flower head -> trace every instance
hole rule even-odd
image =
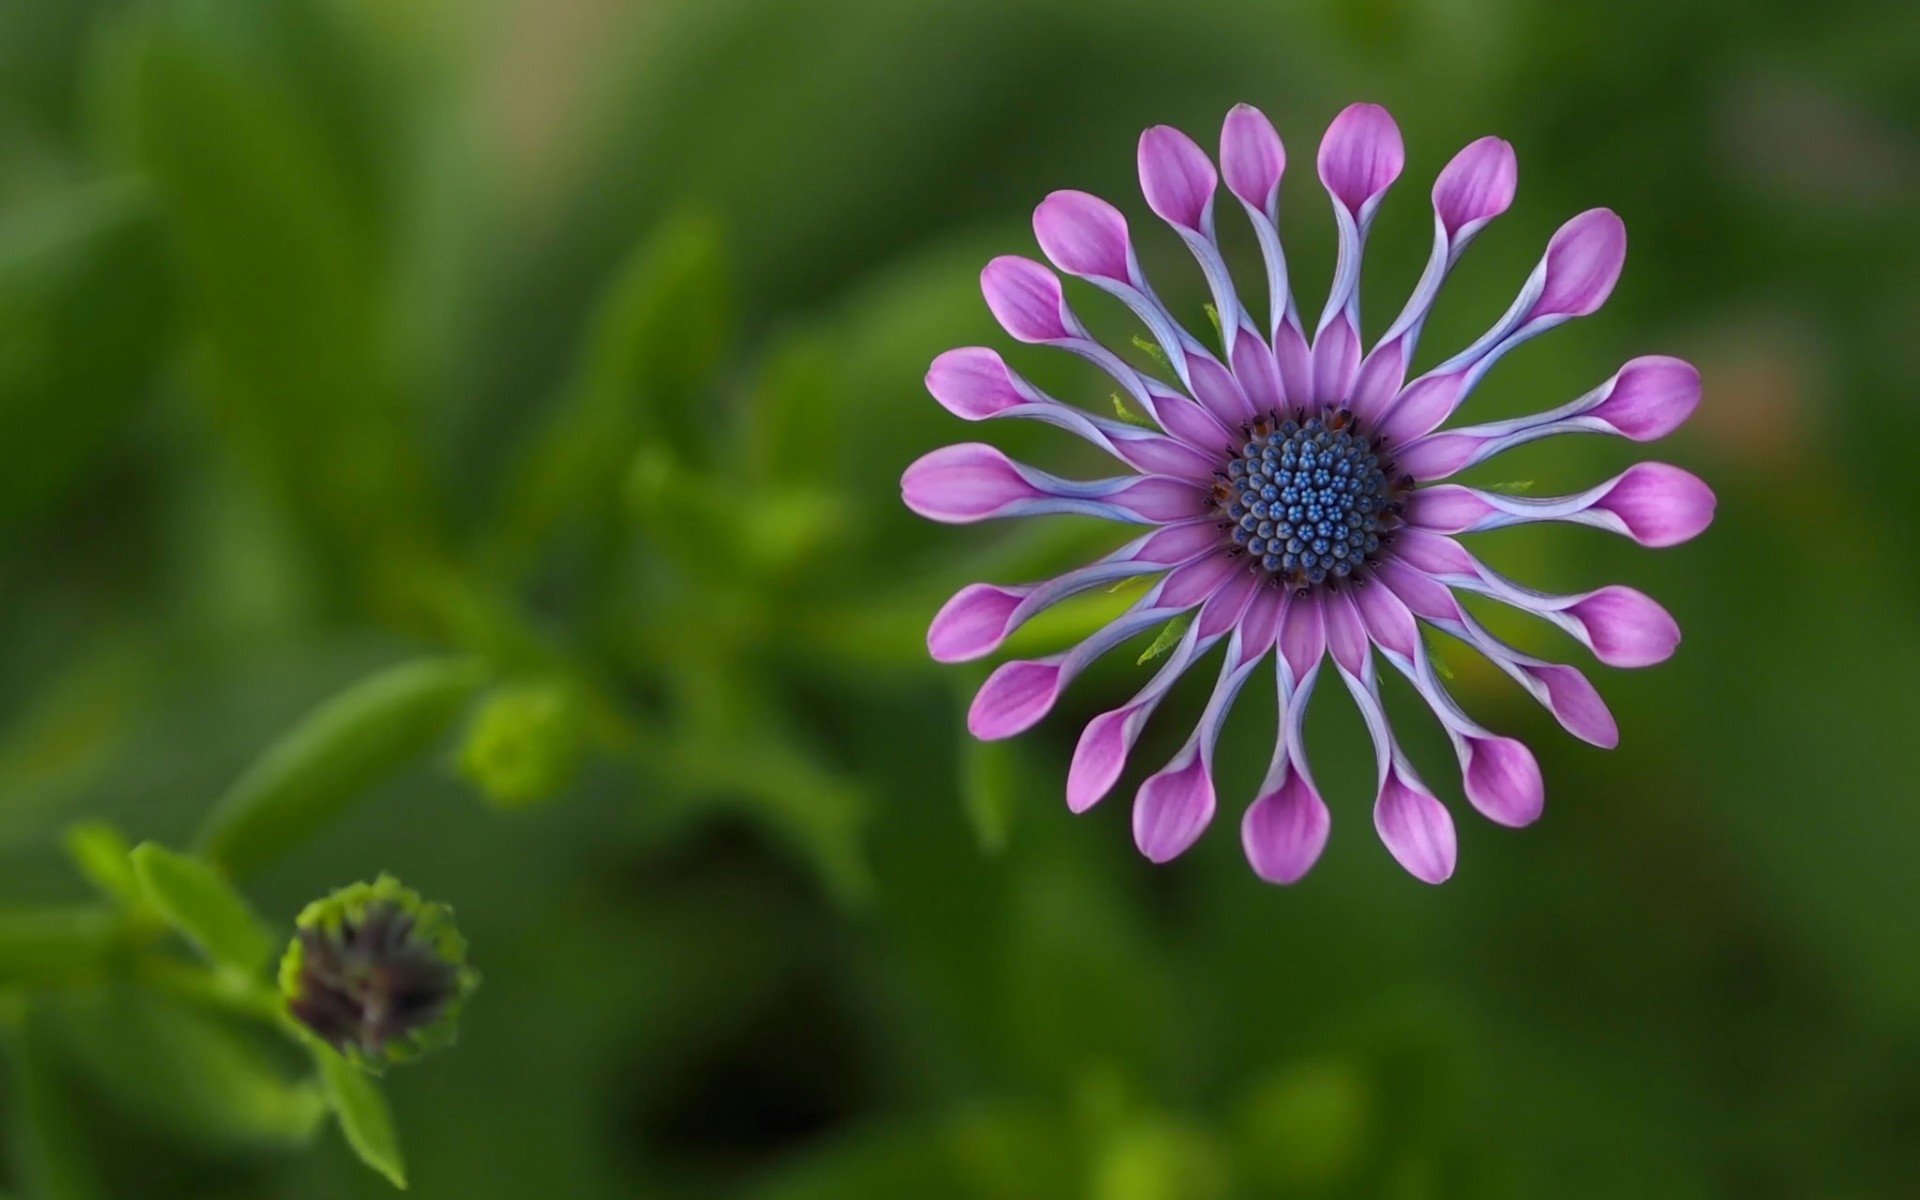
[[[352,884],[308,905],[297,918],[295,936],[280,964],[279,981],[291,1015],[320,1040],[367,1063],[404,1061],[452,1041],[460,1004],[478,983],[478,976],[466,963],[466,945],[445,905],[428,903],[391,876],[381,875],[375,882]]]
[[[1040,584],[967,586],[933,619],[928,648],[942,662],[984,657],[1033,615],[1074,594],[1129,578],[1153,577],[1131,609],[1077,646],[1044,659],[1003,663],[975,697],[968,724],[978,738],[1010,737],[1039,721],[1078,672],[1124,640],[1184,614],[1193,617],[1155,675],[1126,705],[1095,718],[1082,733],[1066,785],[1069,806],[1084,811],[1112,789],[1146,721],[1179,677],[1213,645],[1226,643],[1218,680],[1196,728],[1169,764],[1139,787],[1132,816],[1138,848],[1156,862],[1182,854],[1202,833],[1216,809],[1211,764],[1219,730],[1242,685],[1271,654],[1281,707],[1271,770],[1241,821],[1244,850],[1260,878],[1285,884],[1303,877],[1323,849],[1330,818],[1308,768],[1301,732],[1306,706],[1327,662],[1356,700],[1374,743],[1378,771],[1374,826],[1394,857],[1415,877],[1437,884],[1455,869],[1453,821],[1398,746],[1379,697],[1378,663],[1406,675],[1453,742],[1468,802],[1496,823],[1525,826],[1542,812],[1542,776],[1528,747],[1476,724],[1445,690],[1418,631],[1422,621],[1469,644],[1533,695],[1576,737],[1610,748],[1618,729],[1594,688],[1576,668],[1528,656],[1493,637],[1456,599],[1460,591],[1489,597],[1558,625],[1611,666],[1646,666],[1666,659],[1679,641],[1677,625],[1649,596],[1620,585],[1568,596],[1535,592],[1485,567],[1459,540],[1462,535],[1541,520],[1590,525],[1657,547],[1690,540],[1711,522],[1714,495],[1679,467],[1646,462],[1585,491],[1558,498],[1513,497],[1442,481],[1524,442],[1574,432],[1652,441],[1682,424],[1700,399],[1698,372],[1674,357],[1640,357],[1576,400],[1534,416],[1476,425],[1446,425],[1489,369],[1521,342],[1602,306],[1624,264],[1625,226],[1611,210],[1591,209],[1562,225],[1508,310],[1464,350],[1409,381],[1409,362],[1436,295],[1467,244],[1515,198],[1514,150],[1497,137],[1472,142],[1443,169],[1433,187],[1434,243],[1426,268],[1399,314],[1370,347],[1362,337],[1358,296],[1362,249],[1381,199],[1405,167],[1401,134],[1384,108],[1354,104],[1328,128],[1316,160],[1340,236],[1332,290],[1310,336],[1295,302],[1276,221],[1286,151],[1268,118],[1244,104],[1227,115],[1215,163],[1186,135],[1162,126],[1142,135],[1138,168],[1148,206],[1183,241],[1204,274],[1221,327],[1217,347],[1181,326],[1142,275],[1123,214],[1084,192],[1053,192],[1035,210],[1035,237],[1053,266],[1118,298],[1145,327],[1174,378],[1142,372],[1088,334],[1047,265],[1011,255],[993,260],[981,276],[987,305],[1014,339],[1063,349],[1101,368],[1152,421],[1151,428],[1065,404],[1026,382],[989,348],[962,348],[939,356],[926,378],[934,398],[961,419],[1030,418],[1070,431],[1116,458],[1127,471],[1090,483],[1056,477],[974,442],[932,451],[905,471],[902,497],[916,513],[951,524],[1054,512],[1097,516],[1148,531],[1102,559]],[[1264,322],[1241,300],[1214,231],[1221,181],[1251,224],[1263,256],[1269,300]]]

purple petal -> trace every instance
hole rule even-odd
[[[1125,283],[1130,279],[1131,251],[1126,220],[1118,210],[1104,200],[1084,192],[1065,190],[1050,193],[1035,210],[1033,221],[1034,234],[1047,257],[1059,269],[1073,275],[1101,277]]]
[[[1140,709],[1136,704],[1096,716],[1082,731],[1071,762],[1067,786],[1067,801],[1070,811],[1077,813],[1087,811],[1108,793],[1123,771],[1129,754],[1142,725]]]
[[[1243,660],[1263,656],[1274,647],[1285,603],[1283,590],[1271,586],[1259,587],[1260,578],[1249,572],[1256,585],[1238,624]]]
[[[1387,407],[1379,426],[1379,433],[1391,443],[1409,444],[1435,427],[1458,407],[1469,378],[1466,372],[1450,372],[1423,377],[1400,392]],[[1429,479],[1434,475],[1416,476]]]
[[[965,523],[990,518],[1015,502],[1044,495],[1018,472],[1011,461],[995,447],[980,443],[964,443],[935,449],[912,464],[902,477],[902,497],[912,511],[934,520],[952,523]]]
[[[1397,533],[1394,545],[1394,557],[1404,561],[1416,569],[1437,576],[1470,575],[1479,569],[1476,560],[1456,540],[1410,528]]]
[[[1057,699],[1063,683],[1061,667],[1056,663],[1033,661],[1016,661],[1003,664],[994,671],[976,695],[967,717],[970,733],[982,740],[997,740],[1013,736],[1031,727],[1045,716]]]
[[[1373,104],[1353,104],[1339,114],[1327,130],[1318,152],[1318,171],[1324,186],[1338,201],[1358,218],[1366,207],[1375,202],[1398,177],[1404,166],[1404,144],[1396,124],[1384,108]]]
[[[1201,233],[1206,224],[1217,182],[1215,168],[1203,150],[1187,135],[1169,126],[1157,126],[1142,133],[1138,150],[1138,167],[1141,186],[1151,210],[1168,223]]]
[[[1145,782],[1136,797],[1132,817],[1136,844],[1143,855],[1153,862],[1164,863],[1184,852],[1196,841],[1212,818],[1215,807],[1214,788],[1204,758],[1196,755],[1183,766],[1162,771]]]
[[[1276,645],[1296,680],[1303,677],[1324,656],[1326,644],[1324,616],[1321,600],[1316,594],[1291,597],[1283,615]]]
[[[1309,871],[1323,850],[1330,829],[1330,817],[1325,803],[1301,775],[1294,771],[1279,789],[1258,799],[1247,809],[1242,822],[1242,840],[1245,853],[1256,874],[1264,881],[1281,885],[1295,883]]]
[[[1150,522],[1167,523],[1191,520],[1206,515],[1209,511],[1205,492],[1194,484],[1184,480],[1159,476],[1147,476],[1109,496],[1106,502],[1136,514]]]
[[[1628,669],[1656,664],[1670,657],[1680,641],[1680,631],[1674,619],[1652,598],[1633,588],[1617,585],[1599,589],[1566,609],[1586,629],[1596,656],[1609,665]]]
[[[1187,607],[1201,603],[1216,595],[1221,586],[1237,575],[1248,575],[1231,556],[1224,552],[1219,552],[1171,570],[1159,587],[1159,605],[1166,607]]]
[[[1464,779],[1464,787],[1469,800],[1481,813],[1497,823],[1511,827],[1525,826],[1538,819],[1543,809],[1544,791],[1541,774],[1534,756],[1524,744],[1513,738],[1497,737],[1468,738],[1468,759]]]
[[[1352,391],[1361,360],[1361,348],[1357,331],[1345,315],[1338,315],[1316,336],[1312,349],[1312,401],[1317,404],[1332,407],[1344,406]]]
[[[1420,640],[1417,626],[1408,607],[1390,587],[1363,587],[1351,590],[1354,606],[1364,625],[1368,637],[1383,648],[1410,660],[1420,654]]]
[[[1354,413],[1364,419],[1380,412],[1398,395],[1404,383],[1407,364],[1408,344],[1404,337],[1395,337],[1390,341],[1381,343],[1364,358],[1351,389],[1348,406]]]
[[[1382,560],[1376,577],[1394,591],[1414,614],[1447,628],[1505,667],[1539,687],[1529,687],[1568,731],[1595,746],[1610,748],[1618,744],[1618,726],[1597,691],[1581,672],[1571,666],[1544,662],[1513,652],[1488,636],[1463,612],[1451,589],[1412,565],[1397,553]]]
[[[1377,564],[1376,577],[1396,594],[1412,613],[1429,620],[1459,621],[1463,614],[1450,588],[1413,567],[1390,552]]]
[[[1059,280],[1044,266],[1029,259],[1009,255],[994,258],[981,273],[982,292],[993,315],[1012,337],[1027,343],[1040,343],[1072,337]]]
[[[1623,267],[1626,248],[1626,229],[1620,218],[1609,209],[1597,208],[1584,212],[1565,223],[1550,241],[1545,261],[1546,277],[1543,290],[1529,314],[1529,320],[1552,316],[1574,317],[1590,314],[1603,305],[1616,283]]]
[[[1592,683],[1573,666],[1550,664],[1526,664],[1523,669],[1546,687],[1548,706],[1563,726],[1576,736],[1598,747],[1610,749],[1618,745],[1619,737],[1617,723]]]
[[[968,347],[945,351],[933,361],[925,378],[926,388],[944,408],[965,420],[976,421],[988,418],[1001,411],[1030,401],[1018,389],[1003,359],[990,348]]]
[[[1436,885],[1449,878],[1455,869],[1457,848],[1454,828],[1449,814],[1436,798],[1405,783],[1396,770],[1389,773],[1374,807],[1374,821],[1377,832],[1392,855],[1407,871],[1423,882]]]
[[[1273,344],[1274,357],[1278,366],[1284,393],[1292,404],[1305,405],[1311,398],[1311,352],[1303,332],[1290,320],[1281,322],[1274,335]]]
[[[1484,137],[1467,146],[1452,159],[1439,175],[1432,192],[1434,210],[1451,236],[1457,239],[1468,237],[1511,206],[1517,186],[1517,160],[1512,146],[1498,137]]]
[[[1689,418],[1701,399],[1701,382],[1698,370],[1682,359],[1666,356],[1647,356],[1632,360],[1621,369],[1605,399],[1590,411],[1627,437],[1644,443],[1666,436]]]
[[[1133,556],[1135,560],[1171,567],[1184,563],[1218,545],[1220,541],[1217,531],[1206,525],[1190,524],[1170,526],[1145,536]]]
[[[1473,434],[1446,432],[1423,437],[1407,445],[1395,454],[1395,464],[1398,469],[1420,481],[1447,478],[1468,465],[1481,447],[1495,439]]]
[[[1277,364],[1270,348],[1255,336],[1242,336],[1235,339],[1231,357],[1233,374],[1254,413],[1277,412],[1286,406]]]
[[[1230,372],[1215,360],[1199,355],[1188,355],[1188,366],[1194,395],[1206,409],[1229,428],[1254,416],[1255,410]]]
[[[1235,106],[1228,114],[1222,127],[1220,157],[1221,169],[1229,189],[1242,201],[1257,210],[1271,213],[1277,201],[1278,187],[1285,167],[1285,154],[1282,142],[1271,122],[1260,110],[1244,103]]]
[[[1439,485],[1415,490],[1408,498],[1406,504],[1406,518],[1411,525],[1438,533],[1455,533],[1472,528],[1480,520],[1496,510],[1471,489],[1455,485]]]
[[[1356,676],[1365,669],[1370,651],[1371,642],[1362,619],[1355,608],[1349,591],[1323,595],[1321,606],[1325,624],[1327,645],[1337,665]]]
[[[931,658],[944,663],[966,661],[992,653],[1008,635],[1016,609],[1033,592],[1031,588],[1004,588],[986,584],[972,584],[961,590],[942,607],[929,628],[927,642]]]
[[[1193,447],[1217,453],[1217,448],[1234,440],[1227,427],[1203,406],[1190,398],[1149,384],[1149,392],[1153,399],[1153,414],[1167,433]]]
[[[1240,622],[1263,578],[1253,571],[1243,568],[1235,559],[1227,558],[1228,572],[1208,597],[1194,625],[1202,638],[1213,638],[1227,634]]]
[[[1594,507],[1607,510],[1619,517],[1637,543],[1658,549],[1682,543],[1700,534],[1712,521],[1717,500],[1710,488],[1693,474],[1665,463],[1643,461],[1622,474]]]

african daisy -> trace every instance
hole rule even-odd
[[[977,442],[945,447],[920,458],[903,475],[903,499],[918,514],[948,523],[1055,513],[1088,514],[1151,530],[1098,561],[1039,584],[967,586],[936,615],[927,640],[934,659],[950,663],[987,655],[1033,615],[1071,595],[1132,577],[1158,576],[1127,612],[1069,651],[999,666],[973,700],[968,727],[983,740],[1010,737],[1040,721],[1076,674],[1123,641],[1184,614],[1192,617],[1157,671],[1130,701],[1093,719],[1081,734],[1066,783],[1069,807],[1084,812],[1112,788],[1147,720],[1185,670],[1224,640],[1224,663],[1196,728],[1170,762],[1139,787],[1131,821],[1141,853],[1163,862],[1191,847],[1216,810],[1211,761],[1222,725],[1242,685],[1272,651],[1281,713],[1270,770],[1241,822],[1244,850],[1260,878],[1287,884],[1305,875],[1324,847],[1330,819],[1307,764],[1301,722],[1326,660],[1355,699],[1374,743],[1377,765],[1376,829],[1390,852],[1415,877],[1434,884],[1451,876],[1457,855],[1453,822],[1398,746],[1381,702],[1376,659],[1406,676],[1438,717],[1458,756],[1468,801],[1494,822],[1521,827],[1542,812],[1541,772],[1527,746],[1478,725],[1444,688],[1417,626],[1423,621],[1472,646],[1534,696],[1574,735],[1603,748],[1617,743],[1617,724],[1578,669],[1529,656],[1493,637],[1455,596],[1474,592],[1551,621],[1613,667],[1641,667],[1667,659],[1680,639],[1675,621],[1648,595],[1621,585],[1565,596],[1533,591],[1485,567],[1458,536],[1540,520],[1589,524],[1655,547],[1687,541],[1710,523],[1715,497],[1699,479],[1676,467],[1649,461],[1577,494],[1547,500],[1490,492],[1442,481],[1515,446],[1564,433],[1602,433],[1651,442],[1681,425],[1700,399],[1698,372],[1675,357],[1638,357],[1579,399],[1535,416],[1442,429],[1494,363],[1525,340],[1603,305],[1623,267],[1625,227],[1611,210],[1590,209],[1561,226],[1509,309],[1469,347],[1409,382],[1406,372],[1431,304],[1466,245],[1514,199],[1517,163],[1510,144],[1490,136],[1465,147],[1433,185],[1434,248],[1409,301],[1370,349],[1361,340],[1358,291],[1363,244],[1381,199],[1405,163],[1401,134],[1384,108],[1355,104],[1331,124],[1317,163],[1339,231],[1332,291],[1310,339],[1292,297],[1277,222],[1284,146],[1265,115],[1242,104],[1223,123],[1218,168],[1188,136],[1164,126],[1139,141],[1139,174],[1148,207],[1177,233],[1202,268],[1220,322],[1219,353],[1177,322],[1141,273],[1122,213],[1104,201],[1074,190],[1051,193],[1034,213],[1036,239],[1055,268],[1116,296],[1145,326],[1176,379],[1141,372],[1087,334],[1048,267],[1020,256],[994,259],[981,276],[987,305],[1016,340],[1064,349],[1100,367],[1152,420],[1154,428],[1072,407],[1034,388],[989,348],[945,352],[926,376],[932,396],[961,419],[1032,418],[1072,432],[1117,458],[1130,472],[1092,483],[1056,478]],[[1271,313],[1263,327],[1240,299],[1214,231],[1220,181],[1250,219],[1264,261]]]

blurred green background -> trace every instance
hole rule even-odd
[[[8,0],[0,6],[0,693],[0,1194],[22,1197],[342,1197],[392,1194],[319,1116],[296,1049],[141,973],[193,955],[90,891],[62,842],[83,819],[184,848],[253,762],[332,698],[336,725],[418,660],[477,664],[487,682],[462,711],[347,747],[322,766],[325,816],[279,832],[233,877],[281,936],[307,899],[385,868],[457,910],[484,978],[455,1048],[382,1081],[421,1197],[911,1197],[1196,1200],[1231,1197],[1887,1197],[1920,1195],[1920,806],[1910,754],[1920,707],[1920,70],[1920,5],[1788,0],[1246,0],[1239,2],[768,0]],[[1502,677],[1448,652],[1456,690],[1479,717],[1534,744],[1549,782],[1546,818],[1511,834],[1465,809],[1443,739],[1404,694],[1390,696],[1418,763],[1460,817],[1460,872],[1436,890],[1401,873],[1370,830],[1371,756],[1351,705],[1325,688],[1310,729],[1335,831],[1320,867],[1290,890],[1258,884],[1240,857],[1236,823],[1268,754],[1272,699],[1245,701],[1223,746],[1221,817],[1193,854],[1157,869],[1132,850],[1126,793],[1075,819],[1061,799],[1077,728],[1145,677],[1126,649],[1082,680],[1039,732],[1011,745],[968,744],[963,705],[985,671],[926,661],[924,622],[965,581],[1018,582],[1116,543],[1101,527],[937,528],[904,512],[896,478],[926,448],[975,436],[924,395],[921,373],[949,345],[998,345],[975,276],[992,253],[1033,253],[1027,214],[1048,189],[1079,186],[1121,202],[1167,292],[1197,314],[1203,289],[1135,195],[1134,138],[1165,121],[1211,145],[1232,102],[1265,108],[1289,143],[1284,222],[1305,310],[1317,311],[1333,242],[1311,155],[1326,121],[1354,99],[1386,103],[1408,135],[1409,171],[1381,213],[1366,278],[1372,331],[1394,312],[1425,255],[1427,182],[1460,144],[1496,132],[1519,149],[1521,196],[1450,283],[1423,349],[1436,362],[1499,313],[1560,220],[1600,203],[1626,218],[1633,249],[1609,308],[1516,354],[1474,402],[1484,418],[1559,404],[1642,352],[1688,356],[1707,380],[1699,416],[1656,452],[1715,485],[1721,516],[1698,543],[1656,554],[1583,529],[1482,538],[1492,562],[1547,589],[1630,582],[1662,598],[1687,633],[1677,658],[1645,673],[1593,672],[1623,729],[1613,754],[1575,744]],[[1555,495],[1620,470],[1629,445],[1536,446],[1480,470]],[[1177,747],[1207,683],[1185,688],[1136,753],[1133,781]],[[1099,469],[1060,439],[995,429],[1000,444],[1067,474]],[[1103,405],[1093,378],[1008,350],[1037,380]],[[1023,652],[1056,648],[1113,596],[1022,635]],[[1572,654],[1532,625],[1500,623],[1529,648]]]

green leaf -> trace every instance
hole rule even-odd
[[[115,97],[127,110],[129,148],[154,188],[177,265],[195,302],[196,376],[223,431],[249,459],[314,541],[363,584],[385,586],[388,574],[417,559],[429,536],[428,478],[415,417],[402,389],[377,229],[380,215],[327,124],[328,104],[302,93],[302,71],[237,39],[222,38],[209,23],[161,12],[126,54],[127,81]]]
[[[108,1193],[100,1174],[104,1156],[87,1135],[91,1125],[80,1106],[39,1013],[29,1009],[12,1044],[12,1091],[8,1106],[11,1128],[10,1148],[18,1170],[33,1195],[44,1200],[106,1200]]]
[[[128,907],[136,906],[144,901],[144,891],[130,860],[130,844],[118,828],[104,821],[86,821],[70,827],[63,840],[64,847],[76,870],[106,897]]]
[[[1133,345],[1162,367],[1169,367],[1168,359],[1164,350],[1159,344],[1143,336],[1135,334],[1131,340]]]
[[[702,462],[706,453],[706,417],[693,396],[717,364],[726,328],[726,300],[718,227],[707,219],[686,214],[663,225],[635,248],[603,294],[561,403],[506,489],[492,555],[497,569],[518,564],[548,530],[562,520],[615,499],[625,471],[642,441],[657,440],[675,461]]]
[[[96,185],[63,193],[0,219],[0,445],[33,447],[33,453],[15,455],[0,478],[0,522],[46,511],[147,399],[164,351],[169,312],[167,279],[158,224],[144,194],[126,185]]]
[[[177,1140],[216,1150],[303,1145],[315,1136],[328,1106],[312,1078],[294,1078],[290,1066],[297,1061],[282,1038],[264,1028],[237,1022],[147,990],[122,987],[76,995],[48,1012],[65,1057],[81,1071],[102,1103]]]
[[[363,1162],[384,1176],[397,1188],[407,1188],[404,1160],[389,1107],[372,1076],[328,1047],[316,1044],[313,1049],[326,1097],[338,1117],[347,1142]]]
[[[1127,405],[1119,393],[1113,393],[1111,397],[1114,409],[1119,419],[1133,425],[1158,431],[1158,426],[1142,414],[1136,412]]]
[[[961,786],[965,810],[982,850],[991,855],[998,855],[1005,849],[1021,782],[1019,753],[1010,741],[983,741],[966,739],[963,754]]]
[[[120,925],[113,914],[99,907],[74,907],[0,913],[0,986],[43,986],[74,981],[96,972],[115,947]]]
[[[149,662],[140,647],[123,635],[108,633],[92,641],[31,692],[0,733],[0,839],[28,832],[39,837],[54,814],[71,807],[103,778],[126,751],[151,679]]]
[[[162,917],[213,961],[249,976],[263,969],[279,942],[227,880],[213,866],[148,842],[131,851],[131,861],[148,898]]]
[[[717,223],[702,214],[682,213],[657,228],[633,250],[610,286],[595,317],[577,379],[588,404],[630,404],[640,396],[646,426],[682,451],[705,449],[706,415],[686,402],[717,365],[725,342],[728,303],[721,234]]]
[[[245,875],[310,836],[371,785],[425,753],[459,714],[485,679],[484,667],[470,658],[424,659],[391,667],[359,682],[323,704],[267,750],[220,801],[202,829],[198,844],[205,856],[234,875]]]
[[[866,793],[819,762],[813,748],[781,731],[779,721],[744,691],[731,697],[744,727],[754,731],[750,740],[733,727],[666,729],[636,723],[629,731],[623,748],[630,762],[650,779],[703,805],[728,806],[753,818],[791,845],[809,861],[840,903],[855,909],[871,899],[873,881],[863,842],[872,807]],[[720,684],[718,673],[707,671],[708,680]]]
[[[1173,619],[1163,626],[1153,642],[1142,652],[1138,659],[1138,664],[1143,665],[1165,654],[1177,644],[1191,622],[1191,616],[1184,615]]]
[[[762,369],[749,397],[751,418],[742,432],[750,470],[756,478],[770,482],[799,483],[837,479],[835,467],[840,456],[839,429],[847,391],[838,348],[829,335],[813,330],[791,336],[779,346]]]

